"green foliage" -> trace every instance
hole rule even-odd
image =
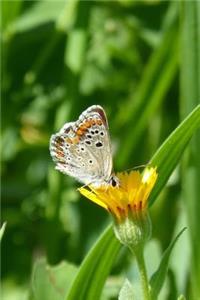
[[[150,161],[150,164],[157,167],[159,178],[157,182],[156,186],[150,196],[150,202],[153,201],[160,191],[166,182],[166,181],[179,160],[188,143],[196,130],[200,128],[200,104],[191,113],[172,133],[168,138],[162,145],[158,150]]]
[[[1,2],[2,12],[2,115],[1,172],[2,220],[7,223],[2,242],[2,287],[4,300],[28,299],[31,274],[33,274],[34,294],[35,299],[43,299],[56,292],[53,285],[49,284],[49,271],[53,273],[59,287],[65,283],[64,292],[68,293],[68,297],[76,299],[79,291],[81,299],[97,299],[101,296],[102,300],[117,298],[130,264],[128,253],[119,252],[120,246],[114,237],[111,228],[98,240],[101,231],[108,223],[108,216],[105,212],[88,201],[79,197],[74,180],[55,171],[48,149],[50,136],[66,122],[75,120],[84,109],[93,104],[99,104],[104,107],[108,117],[114,153],[114,164],[116,171],[131,168],[149,161],[158,167],[159,176],[157,184],[151,196],[151,203],[159,196],[152,209],[153,236],[164,250],[169,244],[179,221],[182,206],[189,217],[182,226],[187,226],[191,239],[185,241],[186,247],[190,248],[192,260],[185,269],[184,280],[178,277],[175,263],[171,260],[166,296],[167,299],[177,299],[179,294],[183,294],[190,299],[197,299],[199,291],[198,278],[200,268],[198,232],[199,208],[199,133],[193,136],[192,143],[188,143],[199,124],[199,54],[199,5],[198,1],[111,1],[26,1],[22,0],[12,1],[5,0]],[[169,178],[187,145],[188,149],[183,161],[181,172],[176,169],[168,183]],[[58,264],[64,260],[77,265],[77,271],[72,272],[70,263]],[[137,281],[137,277],[133,271],[129,277],[131,283]],[[106,293],[104,287],[105,280],[113,294]],[[35,259],[45,256],[47,263]],[[44,284],[50,288],[41,289]]]
[[[151,120],[151,116],[159,106],[168,90],[168,89],[172,82],[177,71],[178,53],[177,49],[178,47],[178,36],[177,29],[175,25],[176,17],[167,32],[164,33],[161,41],[156,50],[154,51],[147,64],[141,81],[134,95],[133,99],[131,99],[130,103],[125,110],[125,114],[123,110],[123,115],[126,119],[122,120],[132,128],[132,133],[135,139],[130,139],[128,132],[123,139],[124,146],[120,152],[119,165],[122,165],[129,160],[134,150],[146,127],[147,122]],[[137,121],[137,126],[134,126],[136,119]],[[169,46],[173,44],[173,48]],[[162,70],[160,67],[162,64]],[[144,105],[147,103],[148,101],[148,105]]]
[[[183,228],[171,243],[164,253],[161,261],[159,266],[157,270],[152,276],[150,280],[151,289],[151,293],[152,299],[157,299],[158,296],[164,283],[165,278],[167,273],[169,261],[170,256],[174,246],[177,241],[186,228]]]
[[[40,299],[48,300],[49,299],[61,300],[65,298],[64,297],[78,269],[73,265],[66,262],[62,262],[58,265],[52,267],[48,265],[44,259],[40,259],[40,260],[36,262],[34,268],[32,276],[32,287],[33,297],[35,300]]]
[[[73,284],[66,299],[68,300],[79,299],[99,299],[100,297],[103,286],[112,266],[121,247],[120,243],[116,239],[114,236],[112,227],[110,226],[105,232],[99,240],[90,251],[84,260],[81,266]]]
[[[186,114],[200,103],[200,37],[200,5],[199,1],[194,1],[189,5],[186,0],[181,7],[181,13],[180,15],[182,24],[181,31],[181,58],[182,62],[181,67],[181,82],[180,80],[181,88],[181,98],[180,105],[181,117],[184,118]],[[200,279],[200,241],[196,237],[199,231],[200,206],[199,197],[200,189],[199,185],[200,167],[200,158],[199,154],[200,144],[200,130],[198,130],[192,140],[183,159],[182,170],[183,193],[182,194],[188,219],[190,240],[191,262],[191,268],[192,296],[194,299],[199,298],[200,294],[199,277]]]

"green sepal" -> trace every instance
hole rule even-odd
[[[120,222],[115,222],[114,229],[115,234],[117,238],[121,243],[130,248],[133,249],[136,247],[140,247],[140,245],[143,245],[150,238],[151,234],[151,228],[152,230],[151,221],[149,215],[147,211],[139,211],[135,212],[132,212],[130,216],[126,217],[125,219]]]

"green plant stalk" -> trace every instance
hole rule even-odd
[[[143,295],[143,299],[146,300],[151,300],[151,298],[149,286],[147,274],[145,262],[144,257],[144,244],[141,244],[137,247],[128,247],[135,256],[137,263],[140,275],[141,284]]]

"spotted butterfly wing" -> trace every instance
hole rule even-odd
[[[56,169],[75,178],[79,181],[85,184],[93,184],[97,186],[107,183],[110,180],[112,171],[112,157],[109,133],[107,119],[103,108],[97,105],[93,105],[81,114],[78,120],[75,122],[66,123],[57,134],[52,135],[50,142],[50,152],[53,159],[56,164]]]

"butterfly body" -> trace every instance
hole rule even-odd
[[[50,142],[50,152],[53,159],[56,164],[56,169],[75,178],[86,185],[91,184],[98,187],[99,186],[110,184],[114,186],[118,184],[117,178],[112,173],[112,154],[107,119],[104,111],[102,107],[98,105],[93,105],[83,112],[76,122],[70,122],[65,124],[58,133],[52,135]]]

